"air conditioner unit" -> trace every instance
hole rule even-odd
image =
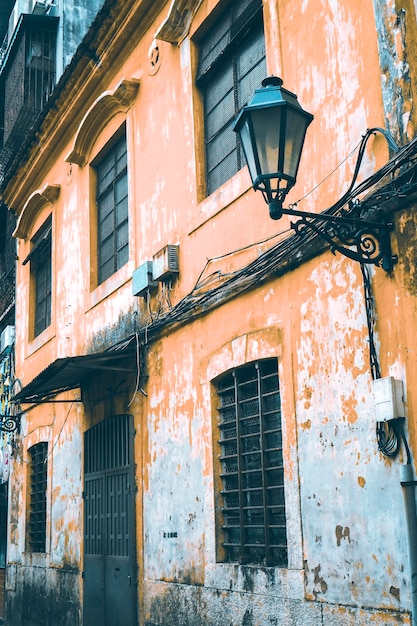
[[[32,11],[33,15],[45,15],[49,2],[46,2],[46,0],[35,0],[37,1],[33,3],[33,6]]]
[[[53,1],[54,0],[34,0],[33,3],[32,10],[32,14],[37,15],[45,15],[50,12],[51,9],[56,7],[56,6]]]
[[[0,336],[0,352],[2,353],[7,348],[12,346],[14,342],[15,338],[15,328],[12,324],[5,327]]]
[[[164,281],[172,279],[173,275],[179,274],[179,245],[168,245],[153,256],[153,280],[158,281]]]

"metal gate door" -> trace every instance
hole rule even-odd
[[[85,626],[134,626],[136,622],[136,591],[135,506],[132,415],[119,415],[99,423],[84,434],[84,611],[83,622]]]

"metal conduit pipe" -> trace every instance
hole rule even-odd
[[[417,520],[415,494],[416,481],[414,475],[412,464],[400,465],[400,478],[403,496],[406,524],[408,547],[408,552],[411,586],[412,617],[411,626],[417,626]]]

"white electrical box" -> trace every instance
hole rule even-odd
[[[152,279],[153,265],[152,261],[147,261],[133,271],[132,278],[132,286],[133,296],[144,297],[150,292],[158,287],[158,283]]]
[[[403,394],[403,386],[402,381],[389,376],[389,377],[380,378],[373,381],[373,389],[376,406],[376,420],[380,422],[389,421],[393,419],[401,418],[405,418],[405,408]]]
[[[15,328],[12,324],[5,327],[0,336],[0,354],[7,348],[12,346],[14,342],[15,338]]]
[[[153,280],[160,281],[168,280],[179,273],[179,245],[168,245],[153,256]]]

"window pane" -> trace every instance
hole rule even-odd
[[[127,195],[124,199],[119,202],[118,203],[116,207],[116,224],[120,224],[128,220],[128,200]]]
[[[111,276],[114,273],[113,256],[110,260],[105,263],[102,264],[99,268],[99,283],[103,282],[104,281]]]
[[[115,183],[115,199],[116,203],[120,203],[121,202],[125,199],[127,198],[128,187],[127,186],[127,177],[128,176],[124,175],[120,177],[119,177]]]
[[[236,150],[230,154],[221,162],[217,164],[214,168],[209,171],[208,185],[207,189],[209,194],[219,188],[222,184],[228,180],[238,171],[237,164],[237,157]]]
[[[215,109],[219,102],[220,102],[229,96],[231,103],[229,107],[229,115],[233,115],[235,108],[233,101],[233,67],[231,63],[228,63],[220,68],[212,77],[205,90],[204,104],[205,106],[205,114],[208,115]]]
[[[260,87],[262,79],[266,76],[265,47],[262,18],[262,3],[258,0],[244,0],[240,2],[233,2],[200,43],[200,59],[198,71],[198,81],[203,94],[205,123],[206,177],[206,190],[209,195],[235,174],[245,164],[244,157],[239,145],[237,136],[232,130],[233,121],[239,110],[248,100],[256,88]]]
[[[98,222],[98,279],[100,284],[127,262],[129,250],[128,243],[128,188],[126,139],[124,134],[109,150],[105,156],[96,167],[97,175],[97,200]]]
[[[108,158],[99,166],[97,174],[98,174],[98,194],[101,194],[110,187],[115,176],[114,161],[114,156],[110,159]]]
[[[117,229],[116,234],[116,249],[119,250],[127,244],[128,240],[128,225],[126,221],[124,224],[123,224]]]
[[[113,189],[109,188],[106,192],[101,195],[99,199],[99,222],[103,221],[107,216],[112,215],[114,206],[114,196]]]
[[[114,216],[113,211],[104,219],[99,223],[99,238],[100,242],[104,245],[104,243],[112,234],[114,230]]]
[[[118,267],[122,267],[128,260],[128,254],[129,252],[128,245],[125,245],[124,247],[117,251],[117,263]]]
[[[207,165],[209,172],[213,170],[229,157],[231,164],[236,164],[236,156],[232,156],[236,146],[236,135],[232,130],[231,125],[220,134],[213,138],[209,145],[210,149],[210,153],[208,154]],[[225,164],[221,167],[225,168]]]
[[[113,237],[111,237],[104,241],[102,246],[100,250],[100,257],[101,265],[105,263],[109,260],[111,261],[113,260],[114,252],[114,244]]]

